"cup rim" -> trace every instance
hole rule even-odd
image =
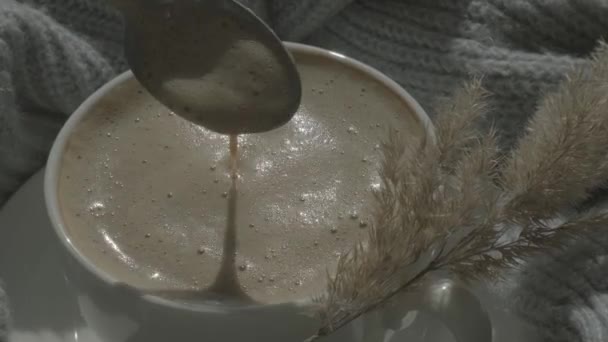
[[[45,169],[44,180],[44,198],[48,215],[54,230],[62,245],[76,261],[105,285],[128,285],[116,279],[89,260],[72,242],[65,228],[57,196],[60,165],[67,143],[72,132],[95,104],[105,96],[112,89],[134,76],[131,71],[127,70],[103,85],[92,94],[73,112],[59,132],[51,148]],[[336,52],[321,48],[299,43],[283,42],[288,50],[293,53],[310,54],[336,60],[362,72],[377,80],[402,99],[410,108],[415,117],[423,128],[428,137],[434,139],[434,126],[426,112],[414,98],[402,87],[394,81],[373,67]],[[141,297],[154,303],[176,308],[198,311],[224,312],[236,309],[240,311],[264,307],[297,306],[306,306],[310,305],[310,300],[304,300],[274,304],[257,304],[235,307],[201,303],[194,305],[188,305],[153,295],[141,293]]]

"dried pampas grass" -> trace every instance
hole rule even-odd
[[[457,92],[453,99],[440,107],[435,135],[416,142],[406,141],[396,134],[391,134],[383,149],[383,163],[381,168],[382,188],[377,194],[369,238],[341,257],[335,274],[329,276],[327,294],[317,300],[324,325],[311,340],[331,333],[368,311],[373,310],[398,292],[414,288],[427,273],[438,270],[447,270],[466,280],[498,277],[502,269],[514,266],[523,258],[546,248],[561,248],[571,238],[592,230],[608,227],[608,215],[577,215],[562,217],[563,210],[588,198],[590,191],[608,179],[608,47],[603,43],[587,69],[573,71],[555,93],[546,97],[529,123],[525,134],[510,154],[502,155],[497,146],[494,131],[481,133],[478,125],[485,112],[485,93],[477,80]]]

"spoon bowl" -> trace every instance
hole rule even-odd
[[[301,98],[301,82],[293,59],[280,40],[265,23],[250,10],[232,0],[133,0],[118,2],[126,19],[125,50],[127,60],[136,78],[155,98],[182,117],[216,132],[226,134],[259,133],[277,128],[289,121],[298,109]]]

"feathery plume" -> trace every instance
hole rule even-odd
[[[335,275],[330,273],[326,295],[316,299],[324,326],[309,341],[331,333],[368,311],[373,310],[400,291],[412,290],[427,273],[438,270],[448,270],[465,280],[499,277],[502,269],[517,266],[522,259],[547,248],[562,248],[569,241],[592,230],[608,227],[608,214],[578,215],[571,218],[559,216],[564,209],[587,198],[590,190],[608,180],[608,46],[601,44],[588,68],[573,71],[555,93],[547,96],[529,123],[526,134],[521,138],[516,148],[503,160],[497,146],[495,132],[479,132],[479,122],[486,109],[485,94],[479,80],[473,81],[455,93],[453,99],[440,107],[435,136],[407,142],[397,134],[391,133],[383,148],[383,161],[380,172],[383,185],[376,195],[372,226],[366,239],[340,258]]]

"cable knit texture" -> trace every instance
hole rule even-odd
[[[493,93],[492,112],[487,121],[498,127],[505,147],[509,147],[534,109],[540,94],[555,86],[573,66],[583,64],[599,39],[608,35],[608,2],[603,0],[267,0],[242,0],[268,22],[284,40],[305,42],[338,51],[372,65],[402,84],[433,116],[433,105],[438,98],[448,96],[454,88],[472,76],[482,76],[485,87]],[[55,135],[69,114],[94,90],[126,67],[121,48],[122,24],[119,14],[106,6],[107,0],[1,0],[0,9],[0,204],[4,202],[29,175],[42,166]],[[606,271],[605,253],[608,240],[604,238],[588,244],[582,242],[566,254],[547,257],[523,272],[517,298],[528,320],[535,323],[547,341],[608,341],[608,296],[601,290],[608,290]],[[5,306],[0,291],[0,341],[4,338]]]
[[[4,290],[0,287],[0,341],[7,341],[7,337],[8,313],[8,305],[6,297]]]

